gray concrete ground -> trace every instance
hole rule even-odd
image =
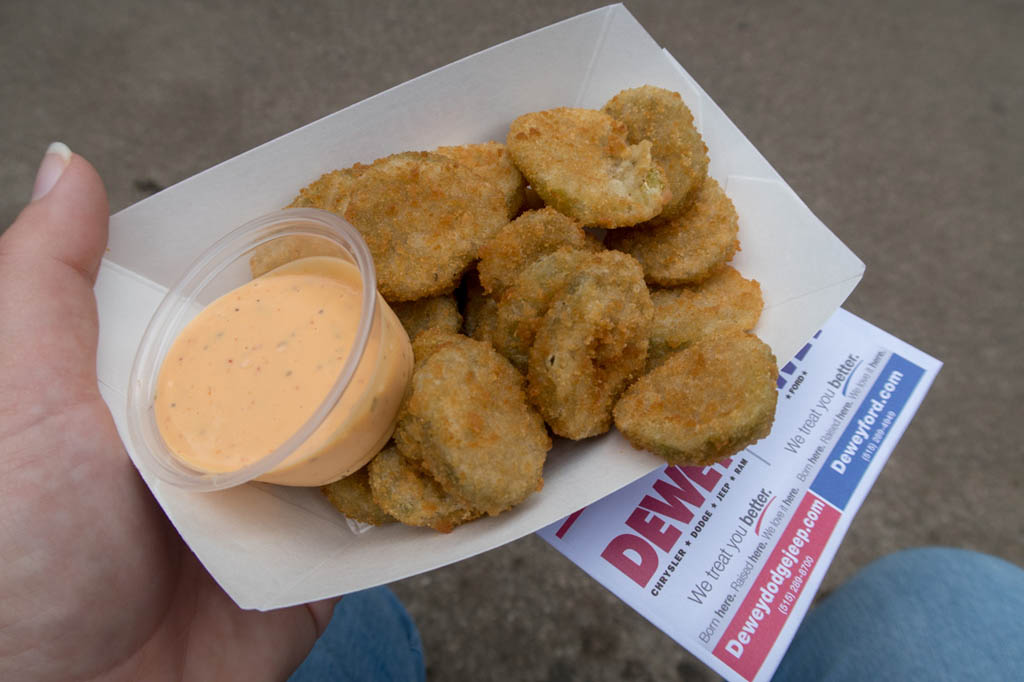
[[[676,56],[830,228],[867,262],[867,274],[845,307],[945,361],[946,366],[854,524],[824,583],[829,590],[872,559],[899,548],[935,543],[973,548],[1024,563],[1021,493],[1022,465],[1022,230],[1019,205],[1024,192],[1024,68],[1024,6],[1011,2],[718,2],[629,2],[628,9]],[[93,161],[106,179],[113,211],[286,131],[458,58],[598,5],[592,2],[556,0],[495,4],[471,2],[207,2],[157,3],[6,0],[0,6],[0,156],[0,224],[9,224],[27,197],[38,160],[49,141],[59,138]],[[534,536],[482,556],[394,585],[423,630],[431,680],[589,680],[712,679],[707,669]]]

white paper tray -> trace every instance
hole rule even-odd
[[[618,91],[647,83],[679,91],[691,109],[710,151],[710,173],[724,185],[739,212],[741,249],[733,264],[746,276],[760,280],[767,305],[757,331],[781,359],[789,358],[847,297],[863,274],[863,264],[823,225],[670,54],[661,49],[622,5],[616,5],[596,10],[502,44],[412,80],[235,157],[116,214],[111,220],[109,250],[96,285],[101,327],[98,366],[101,390],[124,437],[125,398],[130,366],[143,331],[163,292],[208,245],[242,223],[287,204],[299,189],[326,171],[402,151],[496,139],[503,141],[511,121],[522,113],[560,106],[599,107]],[[177,530],[220,585],[243,608],[270,609],[363,589],[449,564],[522,537],[633,481],[660,465],[656,457],[635,451],[616,433],[579,443],[560,442],[548,457],[544,490],[510,513],[468,524],[447,535],[396,525],[357,535],[314,489],[292,489],[256,484],[214,494],[187,493],[165,485],[141,472]]]

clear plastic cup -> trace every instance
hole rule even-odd
[[[165,482],[190,491],[213,491],[255,480],[292,485],[321,485],[337,479],[364,465],[391,437],[398,409],[411,374],[412,354],[409,339],[397,318],[377,292],[375,270],[369,251],[359,232],[339,216],[319,209],[285,209],[260,217],[236,229],[206,250],[163,298],[144,334],[132,367],[128,389],[127,422],[129,436],[138,464]],[[154,407],[158,378],[165,357],[182,330],[207,304],[253,279],[250,261],[254,250],[277,240],[283,260],[291,260],[287,253],[296,238],[304,240],[300,255],[329,255],[346,260],[357,268],[361,282],[361,312],[353,346],[327,396],[294,434],[266,455],[238,469],[224,472],[202,471],[176,455],[166,443],[157,424]],[[352,379],[358,373],[371,378],[356,395]],[[378,350],[368,354],[367,347]]]

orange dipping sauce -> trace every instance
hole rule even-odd
[[[281,266],[215,300],[197,315],[179,335],[165,358],[159,374],[154,408],[158,429],[171,452],[191,468],[210,473],[234,471],[270,454],[295,434],[327,398],[351,352],[360,323],[362,288],[357,267],[340,258],[322,256],[299,259]],[[375,323],[353,378],[320,427],[275,469],[257,480],[288,485],[316,486],[336,480],[360,468],[380,450],[392,434],[399,407],[412,371],[412,354],[408,337],[394,314],[378,294]]]

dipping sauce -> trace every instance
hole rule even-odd
[[[267,456],[295,434],[327,397],[350,354],[360,323],[363,286],[356,266],[341,258],[318,256],[289,262],[220,297],[201,311],[178,336],[161,365],[154,407],[157,425],[168,448],[188,467],[210,473],[234,471]],[[412,353],[407,335],[397,318],[378,293],[376,315],[364,353],[349,384],[322,424],[283,463],[257,480],[288,485],[315,486],[334,481],[360,468],[382,448],[393,432],[398,410],[411,375]]]

